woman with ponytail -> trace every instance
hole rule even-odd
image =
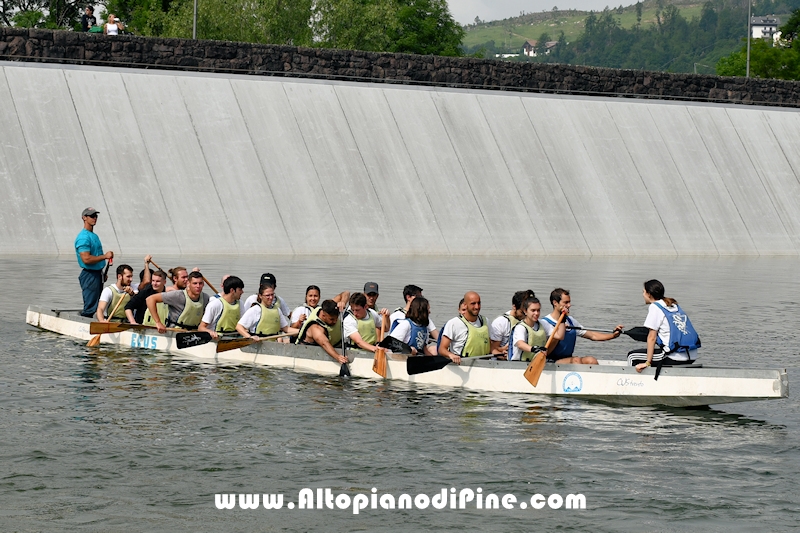
[[[644,324],[649,330],[646,348],[632,351],[628,353],[628,363],[636,367],[637,373],[654,364],[658,366],[665,365],[680,365],[693,363],[697,357],[697,350],[701,345],[699,337],[688,317],[673,298],[666,297],[663,284],[657,280],[650,280],[644,283],[643,295],[645,303],[649,304],[648,314]]]

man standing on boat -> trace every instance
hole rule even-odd
[[[205,309],[209,302],[209,296],[203,292],[204,284],[202,273],[193,271],[188,276],[188,285],[186,289],[160,293],[152,295],[147,298],[147,307],[159,332],[166,333],[166,327],[162,320],[166,320],[169,325],[185,329],[195,330],[201,322]],[[157,304],[162,302],[169,306],[168,317],[160,317]]]
[[[481,305],[481,300],[478,293],[471,291],[464,295],[464,311],[462,315],[451,319],[446,323],[442,331],[442,337],[439,346],[438,354],[450,359],[455,363],[459,365],[462,357],[476,357],[490,354],[490,345],[489,330],[487,320],[480,315]]]
[[[95,208],[88,207],[82,211],[83,228],[79,233],[74,243],[79,266],[83,269],[79,277],[79,281],[81,286],[84,305],[81,315],[87,317],[94,316],[103,287],[103,269],[106,265],[106,261],[112,260],[114,255],[113,251],[104,253],[100,239],[94,232],[94,227],[97,222],[99,212]]]
[[[619,337],[624,328],[623,325],[618,325],[612,333],[602,333],[583,329],[581,324],[570,316],[566,316],[564,321],[560,324],[553,338],[558,341],[556,345],[547,356],[547,361],[565,364],[599,364],[595,357],[573,357],[576,340],[578,336],[595,341],[606,341]],[[555,327],[559,318],[563,314],[569,315],[571,304],[571,297],[568,290],[561,288],[556,288],[551,293],[550,298],[553,309],[551,314],[542,318],[540,322],[543,327],[548,338]]]
[[[101,322],[107,322],[113,320],[123,321],[126,318],[125,307],[134,293],[131,287],[133,275],[132,267],[126,264],[117,267],[116,272],[116,282],[104,288],[100,296],[96,313],[97,320]],[[113,313],[113,316],[106,316],[106,313]]]

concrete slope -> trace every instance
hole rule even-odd
[[[102,211],[97,231],[106,246],[133,263],[139,254],[269,254],[605,256],[790,255],[800,254],[800,114],[799,110],[363,84],[276,78],[0,62],[0,152],[0,223],[0,252],[11,254],[72,254],[82,209],[90,205]]]

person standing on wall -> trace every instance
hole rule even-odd
[[[97,23],[96,18],[93,13],[95,9],[90,5],[85,7],[85,14],[81,16],[81,27],[83,32],[89,32],[90,28],[94,27]]]
[[[104,26],[104,34],[116,36],[119,35],[119,32],[125,30],[123,23],[112,13],[108,14],[107,22]]]
[[[78,264],[82,269],[79,280],[81,286],[84,305],[81,315],[87,317],[94,316],[103,287],[103,270],[107,260],[112,260],[114,255],[113,251],[104,253],[100,239],[94,232],[94,227],[97,222],[99,212],[95,208],[88,207],[82,211],[83,228],[75,239],[75,247]]]

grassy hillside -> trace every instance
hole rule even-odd
[[[483,22],[465,27],[466,33],[463,44],[466,50],[474,49],[494,40],[494,48],[499,51],[518,52],[526,39],[537,40],[545,31],[555,41],[563,30],[567,41],[575,40],[584,30],[584,21],[590,12],[574,10],[553,12],[533,13],[500,21]],[[619,8],[615,8],[615,16],[623,28],[632,28],[637,22],[635,5],[625,6],[619,14]],[[702,2],[684,3],[680,2],[671,2],[679,7],[682,16],[688,20],[701,15]],[[657,8],[655,2],[644,2],[641,25],[645,27],[655,22],[655,15]]]

